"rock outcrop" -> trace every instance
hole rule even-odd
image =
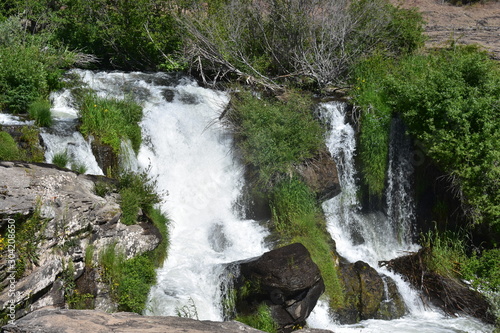
[[[386,276],[382,276],[373,268],[364,262],[360,261],[354,263],[344,263],[340,264],[340,271],[343,282],[346,301],[346,306],[337,311],[337,317],[339,322],[347,324],[357,323],[361,320],[372,319],[381,319],[388,320],[402,317],[406,312],[404,302],[393,280]]]
[[[127,258],[152,250],[158,245],[161,240],[157,233],[151,231],[151,226],[137,225],[126,226],[120,222],[121,212],[117,193],[110,193],[103,198],[94,194],[95,182],[113,182],[105,177],[80,175],[68,170],[62,170],[52,165],[14,162],[0,162],[0,217],[2,221],[0,227],[4,232],[10,225],[14,229],[12,245],[16,248],[4,249],[4,254],[0,260],[0,310],[5,313],[7,306],[14,310],[17,318],[44,306],[64,306],[64,287],[63,274],[70,272],[73,276],[65,279],[79,279],[86,270],[86,261],[96,261],[98,254],[110,244],[123,251]],[[113,310],[113,304],[109,299],[105,285],[94,279],[95,287],[95,306],[103,310]],[[16,291],[15,297],[9,293],[11,289]],[[90,245],[94,253],[87,251]],[[16,288],[8,288],[14,284]]]
[[[324,291],[324,284],[319,269],[311,259],[308,251],[302,244],[296,243],[270,251],[257,258],[231,264],[228,269],[235,274],[234,287],[236,291],[236,312],[243,315],[254,313],[259,305],[264,304],[269,306],[272,316],[283,331],[298,325],[304,325],[306,319],[315,306],[318,299]]]
[[[494,324],[495,319],[490,310],[490,304],[483,295],[472,289],[461,281],[457,279],[440,275],[426,267],[426,257],[432,255],[429,248],[423,248],[415,253],[390,260],[381,263],[393,271],[403,275],[416,289],[421,290],[423,295],[427,301],[439,307],[446,313],[451,316],[455,316],[460,313],[472,316],[480,319],[487,323]]]
[[[261,331],[235,321],[222,322],[200,321],[188,318],[174,317],[156,317],[142,316],[137,314],[120,312],[111,314],[103,312],[90,310],[47,310],[43,309],[32,313],[16,321],[15,325],[7,325],[2,328],[2,332],[9,333],[85,333],[93,332],[106,333],[162,333],[166,332],[175,333],[232,333],[236,332],[249,333],[257,333]],[[311,329],[305,329],[296,332],[303,333],[326,333],[331,331]]]
[[[314,158],[309,160],[296,168],[298,172],[312,191],[314,191],[320,201],[324,201],[332,198],[339,194],[341,191],[338,175],[337,168],[332,156],[327,150],[319,154]]]

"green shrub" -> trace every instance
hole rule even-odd
[[[53,123],[51,111],[50,110],[51,106],[49,101],[44,99],[39,99],[34,101],[29,105],[28,110],[29,115],[30,114],[31,118],[35,120],[35,125],[43,127],[50,127]]]
[[[83,135],[87,137],[91,135],[104,144],[111,146],[116,154],[120,153],[121,141],[128,138],[131,141],[133,150],[137,153],[140,147],[142,139],[139,123],[142,118],[142,108],[131,99],[120,100],[114,99],[108,99],[99,97],[94,93],[90,92],[83,95],[80,102],[81,103],[80,110],[81,123],[80,130]]]
[[[15,113],[26,112],[30,104],[40,98],[46,98],[51,90],[60,88],[60,78],[65,68],[74,63],[76,58],[75,54],[63,48],[52,46],[48,40],[52,37],[44,32],[34,35],[23,29],[19,18],[11,17],[5,21],[0,23],[0,65],[0,108]]]
[[[17,144],[9,133],[2,131],[0,131],[0,160],[19,160],[21,155],[19,150]]]
[[[66,150],[55,154],[54,155],[52,159],[52,163],[61,168],[66,168],[66,167],[69,162],[69,157]]]
[[[238,137],[238,146],[242,150],[244,162],[258,168],[258,183],[264,188],[268,187],[281,174],[293,174],[293,167],[314,156],[321,149],[323,141],[323,130],[316,119],[314,119],[312,109],[312,102],[308,97],[297,94],[290,94],[285,102],[274,100],[257,98],[248,93],[242,93],[232,99],[232,108],[228,115]]]
[[[483,290],[488,290],[498,292],[500,292],[500,249],[496,248],[497,249],[484,250],[479,257],[479,255],[475,254],[462,266],[461,271],[466,279],[471,280],[475,286]]]
[[[154,205],[161,201],[160,196],[155,192],[156,182],[150,179],[146,172],[140,173],[134,173],[129,172],[123,173],[119,176],[119,192],[121,197],[120,201],[120,205],[123,211],[122,220],[123,223],[128,225],[137,223],[137,215],[140,208],[145,212],[149,212],[153,211]]]
[[[30,162],[44,162],[45,160],[44,151],[40,143],[40,136],[39,129],[35,127],[31,126],[23,126],[21,129],[22,136],[19,139],[19,145],[22,147],[21,152],[23,160]]]
[[[141,314],[144,310],[150,288],[156,281],[155,267],[151,259],[143,255],[124,261],[121,267],[121,279],[119,280],[117,289],[119,297],[120,311],[129,311]]]
[[[57,23],[55,34],[59,40],[63,40],[72,49],[78,49],[93,54],[99,58],[102,65],[109,67],[119,67],[125,69],[142,69],[151,70],[160,67],[175,69],[175,62],[170,60],[172,54],[180,49],[180,35],[177,23],[172,14],[172,6],[163,1],[155,0],[119,1],[112,2],[105,0],[88,1],[84,0],[65,1],[65,9],[56,12]]]
[[[126,225],[131,225],[137,223],[137,216],[139,212],[140,208],[140,198],[133,188],[125,188],[120,191],[120,195],[121,199],[120,201],[120,205],[122,212],[121,222]]]

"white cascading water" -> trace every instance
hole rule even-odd
[[[149,294],[147,315],[186,315],[206,320],[224,320],[221,305],[221,273],[226,263],[260,255],[267,250],[264,240],[268,232],[254,221],[241,219],[235,206],[241,190],[243,167],[236,162],[231,153],[232,137],[217,119],[228,101],[228,94],[199,87],[190,79],[160,73],[156,74],[76,71],[83,80],[102,97],[122,98],[130,94],[143,105],[144,118],[141,124],[144,140],[137,161],[127,141],[123,143],[122,152],[129,151],[122,158],[129,170],[147,170],[157,182],[157,188],[164,201],[160,207],[171,219],[170,237],[171,243],[166,262],[158,271],[158,281]],[[407,198],[410,183],[402,181],[412,170],[400,156],[405,149],[393,150],[397,146],[406,144],[393,142],[390,154],[390,171],[387,194],[387,212],[361,213],[356,196],[357,188],[354,162],[355,148],[355,134],[353,128],[346,122],[344,106],[340,103],[327,103],[322,105],[322,115],[332,128],[327,143],[338,165],[342,194],[324,203],[323,208],[328,217],[328,229],[335,241],[340,254],[352,262],[362,260],[395,280],[408,308],[408,315],[398,320],[369,320],[353,325],[339,325],[330,317],[326,299],[321,299],[308,320],[309,326],[341,332],[413,332],[417,333],[490,332],[494,329],[468,317],[446,318],[439,311],[424,308],[419,300],[417,292],[413,290],[398,276],[378,267],[378,260],[387,260],[418,248],[411,240],[412,201]],[[54,114],[62,110],[56,102],[52,110]]]
[[[52,103],[51,112],[53,120],[53,124],[50,128],[42,130],[40,134],[43,140],[45,148],[45,161],[51,164],[55,154],[67,153],[69,161],[67,167],[71,167],[71,164],[77,164],[85,167],[85,174],[103,175],[103,172],[99,166],[92,152],[90,140],[85,140],[81,133],[77,131],[77,127],[78,111],[74,108],[70,90],[64,88],[64,90],[52,93],[50,97]]]
[[[387,202],[387,212],[361,212],[361,208],[356,196],[357,191],[354,159],[356,146],[355,131],[346,120],[346,109],[344,103],[332,102],[321,105],[321,115],[330,128],[327,143],[329,149],[337,164],[342,193],[324,203],[323,208],[327,217],[328,230],[336,243],[337,252],[351,262],[363,261],[368,263],[380,273],[391,277],[395,282],[408,310],[408,315],[398,320],[367,320],[354,325],[339,325],[330,317],[326,300],[320,300],[308,320],[308,324],[313,327],[331,329],[337,332],[402,332],[429,333],[462,332],[491,332],[492,328],[474,319],[466,317],[454,318],[447,318],[436,309],[425,308],[419,298],[418,293],[409,286],[400,276],[378,266],[378,261],[387,260],[418,250],[418,246],[412,243],[412,227],[414,220],[414,210],[409,180],[413,169],[410,162],[412,153],[409,139],[396,131],[400,125],[397,119],[392,127],[388,181],[388,187],[386,192]]]
[[[131,94],[143,107],[144,117],[141,125],[144,141],[138,156],[139,169],[148,170],[151,177],[157,181],[157,189],[164,201],[160,207],[171,219],[170,237],[171,241],[166,262],[157,272],[157,283],[150,291],[146,315],[174,315],[181,314],[208,320],[223,320],[220,284],[222,271],[226,263],[258,256],[268,250],[263,243],[268,232],[255,221],[241,219],[235,206],[243,185],[243,168],[232,155],[232,136],[219,122],[219,116],[228,102],[228,94],[199,87],[194,81],[165,74],[121,73],[95,73],[88,71],[77,71],[85,82],[102,97],[122,98],[126,94]]]

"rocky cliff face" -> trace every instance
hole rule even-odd
[[[121,213],[118,194],[112,193],[102,197],[95,195],[94,190],[96,182],[112,182],[112,180],[102,177],[79,175],[71,171],[58,169],[51,165],[10,162],[0,162],[0,216],[2,220],[0,227],[5,237],[3,254],[0,260],[0,309],[7,320],[17,318],[35,310],[47,306],[65,306],[64,291],[68,280],[77,280],[85,274],[87,262],[96,262],[98,254],[110,244],[114,244],[124,252],[127,258],[152,250],[159,244],[160,238],[157,233],[151,231],[151,226],[137,225],[126,226],[120,222]],[[106,284],[101,284],[95,271],[95,307],[104,310],[114,310],[114,305],[108,296]]]

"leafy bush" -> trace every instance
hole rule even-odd
[[[127,260],[116,244],[112,244],[102,250],[99,256],[99,264],[101,268],[103,281],[109,285],[111,289],[111,295],[118,304],[120,311],[132,311],[140,314],[144,311],[150,287],[156,282],[156,273],[155,268],[162,264],[166,254],[166,249],[168,246],[168,235],[161,230],[165,230],[169,220],[158,211],[152,213],[154,222],[162,234],[163,238],[159,246],[151,252],[143,254]]]
[[[138,173],[126,172],[119,175],[119,192],[121,196],[121,200],[120,205],[123,211],[122,219],[124,224],[134,224],[136,220],[137,214],[140,207],[144,212],[149,212],[153,210],[155,204],[161,202],[160,196],[155,192],[156,182],[149,177],[146,172]]]
[[[121,269],[121,278],[118,283],[118,289],[120,309],[122,311],[131,311],[139,314],[143,312],[150,288],[156,281],[156,277],[155,268],[151,260],[145,256],[138,256],[124,262],[123,263]]]
[[[121,141],[127,138],[131,140],[132,146],[136,153],[140,146],[142,140],[141,135],[141,130],[139,124],[142,118],[142,108],[131,99],[120,100],[114,99],[109,99],[98,97],[95,93],[89,92],[81,97],[80,115],[81,119],[81,123],[80,130],[83,135],[88,136],[92,135],[99,141],[112,147],[115,153],[120,153]]]
[[[41,147],[39,129],[35,127],[31,126],[23,126],[21,129],[22,136],[19,139],[19,144],[21,148],[22,159],[29,162],[42,162],[45,160],[43,147]]]
[[[35,125],[43,127],[50,127],[53,123],[51,111],[50,110],[51,106],[49,101],[45,99],[39,99],[34,101],[29,105],[28,110],[29,115],[30,114],[31,118],[35,120]]]
[[[176,22],[172,16],[173,6],[164,1],[154,0],[119,1],[99,0],[95,1],[77,0],[64,1],[64,8],[55,12],[57,23],[55,33],[58,39],[63,41],[72,48],[93,54],[99,58],[105,66],[118,67],[125,69],[157,69],[161,67],[173,68],[178,65],[172,59],[172,54],[180,49],[180,39]]]
[[[463,265],[461,270],[466,279],[473,281],[473,285],[483,290],[487,290],[491,291],[500,292],[500,249],[496,248],[497,249],[484,250],[479,257],[479,255],[475,254]]]
[[[232,108],[228,115],[238,137],[238,146],[242,150],[244,161],[258,169],[258,183],[266,188],[281,174],[288,174],[293,173],[293,167],[314,156],[320,149],[323,142],[323,131],[318,121],[314,119],[312,111],[312,101],[306,97],[295,94],[291,94],[285,102],[257,98],[248,93],[241,93],[232,100]]]
[[[73,64],[76,58],[75,54],[63,48],[55,47],[49,43],[50,35],[46,34],[32,35],[22,28],[20,19],[16,17],[11,17],[5,21],[0,23],[0,56],[0,108],[15,113],[25,112],[30,104],[39,98],[46,98],[51,90],[60,88],[59,79],[63,72],[62,70]]]
[[[21,155],[18,148],[17,144],[9,133],[2,131],[0,131],[0,160],[19,160]]]

